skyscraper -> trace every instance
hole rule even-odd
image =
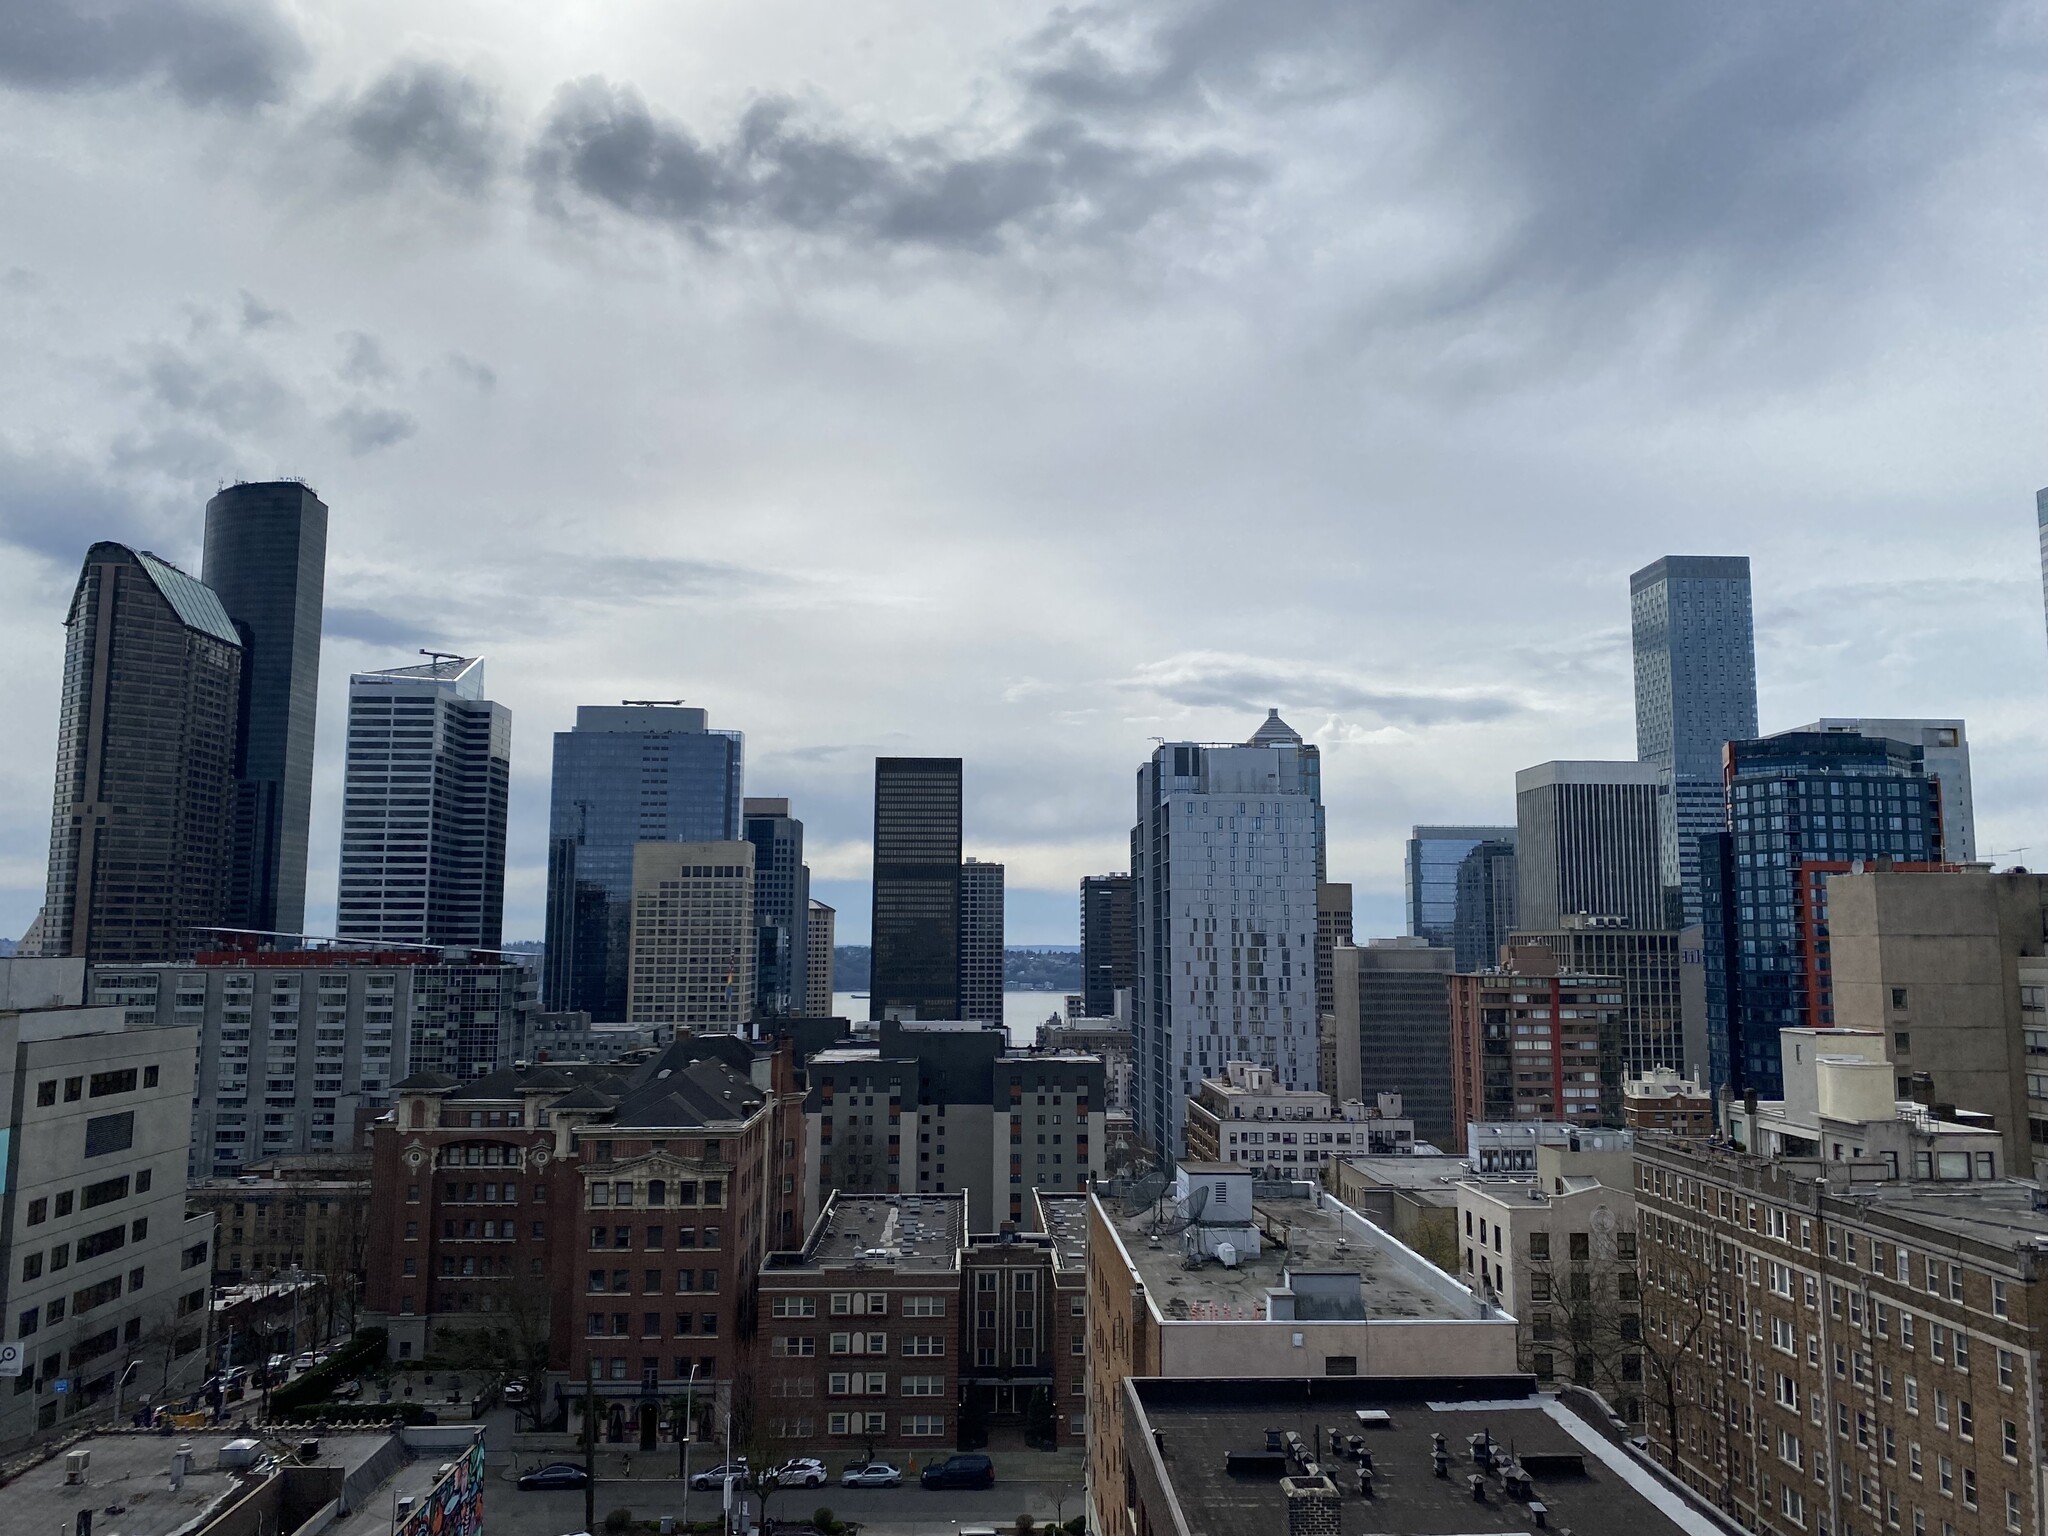
[[[1135,928],[1131,877],[1127,872],[1083,877],[1080,885],[1083,986],[1084,1008],[1088,1017],[1102,1018],[1114,1015],[1116,990],[1132,987]]]
[[[1200,1079],[1236,1059],[1271,1066],[1287,1088],[1320,1087],[1314,956],[1322,850],[1319,753],[1273,713],[1247,744],[1179,742],[1158,746],[1139,771],[1132,862],[1137,939],[1134,998],[1135,1121],[1140,1138],[1162,1154],[1180,1153],[1184,1103]]]
[[[216,594],[197,579],[148,553],[104,541],[90,547],[68,612],[46,899],[40,921],[40,953],[116,964],[183,959],[195,953],[201,929],[224,923],[232,826],[235,725],[243,658],[241,640]]]
[[[1725,829],[1720,749],[1725,742],[1753,739],[1758,731],[1755,657],[1748,557],[1666,556],[1630,577],[1638,758],[1666,773],[1670,790],[1662,809],[1661,836],[1664,884],[1679,890],[1685,924],[1700,921],[1698,835]]]
[[[1782,1092],[1778,1032],[1786,1027],[1832,1027],[1824,888],[1828,876],[1863,860],[1885,860],[1890,868],[1929,866],[1943,861],[1938,788],[1925,772],[1923,747],[1894,740],[1836,733],[1790,732],[1728,746],[1728,832],[1703,838],[1702,888],[1707,972],[1708,1039],[1711,1083],[1774,1098]]]
[[[792,816],[788,798],[747,798],[744,802],[744,836],[754,846],[754,887],[757,948],[754,1012],[757,1017],[784,1017],[802,1014],[806,997],[809,926],[808,871],[803,862],[803,823]]]
[[[228,873],[227,924],[272,933],[302,930],[323,606],[328,508],[310,488],[296,481],[236,484],[220,492],[206,504],[203,571],[241,637],[244,654],[237,719],[233,848]]]
[[[1441,948],[1454,946],[1458,908],[1458,876],[1465,860],[1481,843],[1494,842],[1513,847],[1517,830],[1512,826],[1450,826],[1420,825],[1413,827],[1404,862],[1408,933]]]
[[[1942,855],[1947,862],[1966,863],[1976,860],[1969,748],[1963,719],[1887,719],[1830,717],[1793,729],[1798,732],[1859,735],[1921,745],[1926,775],[1940,787]]]
[[[484,697],[482,659],[438,655],[426,664],[351,676],[336,933],[345,938],[375,942],[498,948],[501,938],[509,766],[510,712]]]
[[[1414,1120],[1417,1136],[1443,1148],[1458,1145],[1464,1131],[1453,1115],[1448,977],[1453,968],[1453,952],[1413,935],[1356,947],[1340,946],[1333,955],[1336,1022],[1355,1036],[1356,1045],[1343,1041],[1339,1052],[1359,1065],[1358,1083],[1340,1082],[1340,1092],[1371,1104],[1380,1093],[1401,1093],[1405,1113]]]
[[[628,1009],[630,1023],[683,1027],[694,1032],[740,1032],[752,1016],[755,992],[754,847],[746,841],[646,842],[635,845]]]
[[[813,1018],[831,1017],[832,1011],[833,972],[836,920],[836,909],[814,898],[808,901],[808,926],[804,1015]]]
[[[1571,914],[1618,918],[1633,929],[1660,929],[1670,927],[1660,837],[1664,774],[1652,764],[1627,762],[1550,762],[1517,772],[1516,927],[1529,931],[1553,931]]]
[[[574,729],[554,736],[550,810],[549,866],[542,993],[548,1010],[582,1010],[601,1022],[626,1019],[634,845],[644,841],[730,841],[742,834],[743,738],[739,732],[708,729],[706,710],[672,705],[579,706]]]
[[[1517,885],[1516,841],[1511,838],[1478,843],[1459,864],[1457,875],[1457,899],[1452,938],[1456,970],[1470,973],[1498,963],[1501,948],[1516,925]]]
[[[1317,1013],[1319,1017],[1333,1012],[1335,1005],[1332,957],[1336,947],[1353,943],[1353,892],[1350,884],[1325,881],[1319,882],[1317,893],[1317,921],[1314,975]],[[1331,1086],[1327,1081],[1323,1085],[1326,1089]]]
[[[870,1018],[949,1019],[959,1018],[960,902],[962,826],[962,759],[889,757],[876,759],[871,935]]]
[[[1003,1023],[1004,937],[1004,865],[969,857],[960,870],[959,969],[959,1011],[962,1019],[988,1023]]]

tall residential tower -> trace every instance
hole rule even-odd
[[[1138,772],[1137,821],[1132,833],[1132,870],[1137,931],[1134,1010],[1135,1116],[1139,1137],[1163,1155],[1180,1154],[1185,1102],[1202,1078],[1214,1075],[1230,1060],[1270,1066],[1289,1089],[1320,1087],[1315,955],[1323,835],[1319,753],[1273,713],[1247,744],[1176,742],[1159,746]]]
[[[298,933],[303,923],[329,509],[310,488],[297,481],[237,484],[218,493],[206,506],[202,577],[217,594],[241,638],[244,654],[236,734],[233,845],[228,877],[227,924],[272,933]]]
[[[616,1022],[627,1018],[634,846],[645,841],[726,842],[741,837],[743,740],[739,732],[708,729],[706,710],[670,704],[579,706],[573,730],[555,733],[553,749],[543,999],[548,1010],[588,1012],[595,1021]]]
[[[153,555],[104,541],[90,547],[69,609],[45,905],[39,921],[41,954],[120,964],[185,959],[196,951],[202,930],[225,923],[234,795],[235,727],[243,658],[241,639],[212,589]]]
[[[1664,883],[1679,890],[1685,924],[1700,921],[1698,836],[1726,829],[1721,750],[1724,742],[1750,740],[1758,734],[1756,671],[1748,557],[1665,556],[1630,577],[1638,758],[1665,773],[1670,791],[1660,813]]]
[[[1088,1017],[1105,1018],[1115,1013],[1115,991],[1132,987],[1135,928],[1131,877],[1127,872],[1083,877],[1080,884],[1083,1006]]]
[[[1003,1020],[1005,905],[1005,870],[1002,864],[969,857],[960,870],[959,967],[959,1017],[965,1020],[1000,1024]]]
[[[484,697],[482,659],[437,655],[428,664],[352,675],[336,928],[342,938],[380,943],[497,948],[501,939],[509,768],[510,712]]]

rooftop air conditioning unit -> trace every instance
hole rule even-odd
[[[65,1459],[65,1485],[70,1486],[79,1486],[85,1483],[90,1461],[90,1450],[74,1450],[67,1453]]]

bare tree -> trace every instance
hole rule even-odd
[[[1705,1427],[1704,1460],[1695,1464],[1714,1495],[1726,1502],[1731,1496],[1729,1450],[1721,1421],[1722,1375],[1719,1363],[1729,1348],[1728,1293],[1719,1276],[1732,1262],[1732,1250],[1699,1228],[1684,1222],[1663,1222],[1659,1227],[1666,1241],[1648,1241],[1652,1229],[1647,1221],[1640,1268],[1644,1284],[1642,1353],[1651,1399],[1663,1435],[1651,1439],[1673,1474],[1684,1476],[1683,1454],[1691,1431]]]
[[[470,1329],[441,1329],[436,1332],[436,1348],[460,1370],[523,1377],[533,1389],[515,1413],[530,1428],[539,1428],[546,1407],[537,1389],[552,1365],[551,1287],[545,1274],[513,1269],[510,1273],[479,1279],[481,1294],[490,1303],[488,1310],[497,1321]]]

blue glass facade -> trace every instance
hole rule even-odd
[[[1906,864],[1937,862],[1942,858],[1939,785],[1925,774],[1923,748],[1889,740],[1816,733],[1792,732],[1728,745],[1727,793],[1728,833],[1702,837],[1702,916],[1707,954],[1710,1069],[1714,1084],[1773,1098],[1782,1092],[1778,1032],[1785,1027],[1831,1024],[1822,886],[1828,866],[1878,858]]]
[[[550,1011],[581,1010],[602,1022],[626,1019],[633,853],[636,842],[714,842],[740,839],[742,812],[743,738],[739,732],[709,730],[701,709],[639,705],[579,707],[575,729],[554,736],[543,1004]]]
[[[754,1012],[757,1017],[788,1017],[804,1013],[808,964],[809,897],[808,871],[803,862],[803,823],[791,816],[787,799],[745,801],[745,838],[754,848],[757,955]]]
[[[1460,872],[1468,856],[1485,843],[1499,843],[1511,857],[1518,833],[1514,826],[1415,826],[1407,845],[1405,871],[1408,932],[1438,947],[1454,947],[1458,928]],[[1477,914],[1468,923],[1468,934],[1491,925],[1479,924]]]

